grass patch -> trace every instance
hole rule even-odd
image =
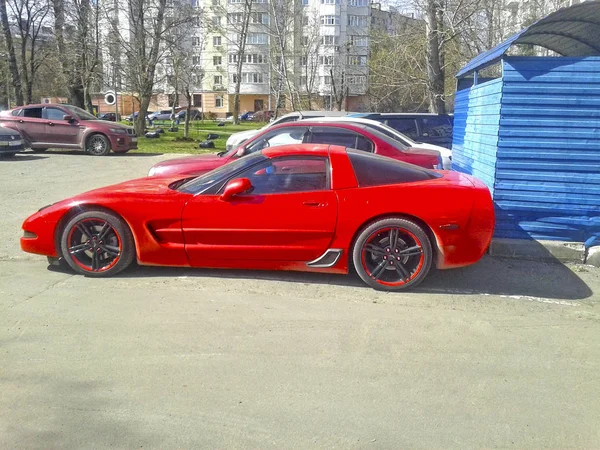
[[[195,121],[190,124],[190,130],[189,137],[191,141],[184,140],[183,135],[183,123],[178,126],[179,130],[176,132],[168,132],[167,130],[171,125],[170,121],[161,122],[156,120],[153,127],[148,130],[153,130],[158,127],[163,128],[165,132],[160,138],[150,139],[140,136],[138,140],[138,149],[131,152],[134,153],[193,153],[197,154],[224,151],[226,142],[230,135],[236,132],[260,128],[266,124],[261,123],[247,122],[237,125],[233,125],[229,123],[222,127],[217,126],[217,122],[201,121]],[[214,149],[200,149],[198,146],[199,142],[204,141],[209,133],[218,134],[220,137],[212,142],[216,143]]]

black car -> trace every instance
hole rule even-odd
[[[0,127],[0,157],[13,157],[17,153],[23,150],[25,146],[24,141],[21,136],[17,131],[4,127]]]
[[[202,116],[201,112],[200,111],[196,109],[192,109],[190,112],[190,120],[201,120]],[[186,112],[185,108],[182,110],[176,113],[175,117],[180,121],[181,121],[185,120]]]
[[[374,120],[385,124],[405,135],[411,138],[415,141],[437,145],[447,148],[451,148],[452,144],[453,130],[453,116],[445,114],[415,113],[355,113],[348,116]]]
[[[98,118],[102,120],[113,121],[113,122],[120,121],[121,119],[120,115],[115,114],[117,113],[111,112],[109,113],[102,113],[98,115]]]

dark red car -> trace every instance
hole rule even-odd
[[[44,255],[54,262],[61,258],[76,272],[89,276],[109,276],[125,269],[135,260],[140,264],[188,267],[287,270],[346,273],[352,265],[362,280],[376,289],[397,290],[417,285],[427,274],[432,264],[444,269],[473,264],[481,258],[490,243],[494,226],[494,210],[489,190],[482,182],[458,172],[436,172],[365,152],[337,146],[303,144],[266,149],[236,160],[200,177],[148,177],[94,190],[43,208],[24,221],[21,246],[24,251]]]
[[[102,120],[79,108],[70,105],[56,104],[40,104],[23,106],[7,111],[0,112],[0,125],[18,131],[31,149],[37,152],[41,152],[51,148],[76,149],[84,150],[91,155],[102,156],[108,154],[111,150],[116,153],[124,153],[137,148],[137,137],[133,128],[120,124]]]
[[[242,156],[254,153],[268,147],[283,145],[307,143],[338,145],[388,157],[430,169],[441,168],[441,159],[438,151],[408,147],[376,130],[360,123],[326,122],[304,120],[274,126],[269,128],[228,152],[167,160],[154,165],[149,172],[149,176],[180,174],[189,175],[198,175],[233,161]]]

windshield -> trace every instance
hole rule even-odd
[[[96,117],[84,110],[80,108],[70,105],[61,105],[66,109],[74,116],[81,120],[98,120],[97,117]]]
[[[223,181],[232,175],[265,158],[260,151],[246,157],[236,160],[197,177],[180,186],[177,190],[182,192],[194,194],[201,193],[205,191],[216,183]]]

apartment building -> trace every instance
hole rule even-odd
[[[382,9],[380,4],[371,4],[369,0],[253,0],[250,7],[244,0],[179,0],[188,1],[201,12],[185,34],[186,46],[192,56],[191,71],[193,96],[193,106],[223,118],[232,112],[237,81],[239,76],[240,112],[275,109],[278,99],[280,107],[291,107],[293,97],[295,107],[307,108],[309,103],[312,108],[360,110],[365,106],[369,77],[368,65],[370,36],[374,28],[392,31],[394,11]],[[157,95],[151,106],[160,109],[170,106],[175,102],[173,76],[173,55],[166,54],[159,63],[155,88]],[[181,96],[178,103],[183,106],[186,102]],[[240,48],[245,37],[245,47],[243,53]],[[238,74],[240,60],[242,69]],[[247,26],[244,19],[249,16]]]

